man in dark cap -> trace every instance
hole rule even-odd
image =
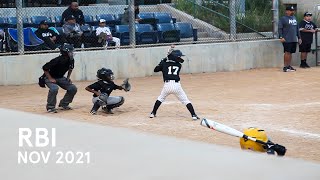
[[[80,25],[86,24],[85,23],[84,16],[82,11],[79,8],[79,6],[77,2],[72,2],[68,8],[63,12],[61,20],[61,24],[65,24],[64,23],[66,20],[66,18],[72,15],[75,17],[76,22]]]
[[[311,50],[311,45],[313,41],[313,35],[317,30],[317,26],[311,21],[312,19],[312,13],[308,12],[305,12],[304,15],[304,19],[299,23],[299,27],[300,33],[301,34],[302,44],[299,45],[299,52],[301,52],[301,62],[300,67],[303,68],[310,68],[310,67],[307,63],[307,55]]]
[[[76,21],[75,17],[72,15],[70,15],[70,16],[66,18],[66,22],[63,26],[63,30],[66,36],[67,41],[71,44],[73,44],[75,48],[80,48],[82,43],[82,35],[83,33],[80,26]]]
[[[279,21],[279,27],[278,25],[279,31],[279,37],[280,41],[283,45],[284,49],[284,63],[283,72],[292,72],[297,70],[295,69],[291,66],[292,54],[296,52],[296,48],[298,41],[300,45],[301,43],[301,39],[298,25],[295,15],[294,17],[295,10],[293,6],[288,6],[287,8],[286,6],[285,16],[281,17]]]
[[[48,28],[48,24],[46,20],[42,20],[44,21],[41,21],[39,27],[35,32],[35,33],[38,37],[44,41],[44,45],[50,49],[55,49],[59,46],[56,44],[58,35],[54,30]]]

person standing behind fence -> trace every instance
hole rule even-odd
[[[284,63],[283,72],[288,72],[297,71],[291,65],[292,56],[293,55],[291,54],[296,52],[297,41],[300,45],[301,44],[301,40],[300,35],[298,24],[295,15],[294,17],[295,10],[293,6],[288,6],[290,7],[286,7],[285,16],[281,17],[279,21],[279,27],[278,25],[279,30],[279,34],[280,42],[282,42],[284,49]]]
[[[299,28],[301,36],[302,42],[303,43],[299,45],[299,52],[301,52],[301,62],[300,67],[303,68],[310,68],[310,67],[307,63],[307,55],[311,50],[311,45],[313,41],[313,35],[316,31],[317,30],[317,26],[311,21],[312,19],[312,13],[306,12],[304,14],[304,20],[302,20],[299,24]]]
[[[72,2],[68,8],[63,12],[61,20],[61,24],[63,24],[68,20],[66,20],[70,15],[71,17],[71,15],[75,17],[76,21],[79,25],[84,25],[85,23],[83,12],[79,9],[79,6],[77,2]]]

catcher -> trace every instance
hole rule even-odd
[[[130,83],[128,82],[128,78],[124,80],[122,85],[118,86],[113,82],[114,78],[114,77],[113,73],[111,69],[102,68],[97,71],[97,75],[98,81],[86,87],[85,89],[90,92],[93,93],[93,97],[92,101],[94,105],[93,106],[90,112],[92,115],[96,115],[100,107],[102,107],[102,110],[109,114],[113,114],[112,110],[113,108],[121,106],[124,102],[124,98],[121,96],[110,96],[110,95],[114,89],[123,90],[127,92],[130,91],[131,87]]]
[[[245,149],[260,152],[267,152],[265,153],[270,154],[274,155],[275,153],[276,152],[278,156],[284,156],[286,152],[286,148],[284,146],[277,144],[275,144],[272,142],[270,140],[267,136],[266,132],[264,130],[257,128],[252,127],[245,129],[243,133],[248,136],[251,137],[255,138],[260,141],[256,142],[244,138],[240,138],[240,143],[241,149]]]

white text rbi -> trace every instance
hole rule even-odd
[[[55,152],[51,151],[33,150],[33,148],[37,148],[37,149],[46,147],[52,148],[56,147],[56,130],[57,129],[53,128],[49,130],[45,128],[36,128],[33,130],[29,128],[19,128],[19,148],[27,147],[31,150],[27,150],[23,151],[19,150],[18,153],[18,164],[29,164],[27,163],[35,164],[42,163],[46,164],[52,162],[58,164],[90,164],[90,152],[72,151],[59,151]]]

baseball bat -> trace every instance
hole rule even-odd
[[[200,124],[202,124],[201,125],[220,132],[223,133],[237,137],[243,138],[265,145],[268,151],[266,152],[272,154],[273,154],[274,150],[280,156],[284,156],[286,152],[286,148],[283,146],[278,144],[274,144],[274,143],[268,140],[268,142],[265,142],[252,137],[248,136],[241,132],[235,129],[223,124],[204,118],[203,118]]]
[[[237,137],[238,137],[251,140],[252,141],[260,143],[265,145],[268,143],[259,140],[255,138],[248,136],[241,132],[235,129],[223,124],[219,123],[215,121],[204,118],[203,118],[201,122],[201,125],[209,128],[220,132],[223,133]]]

